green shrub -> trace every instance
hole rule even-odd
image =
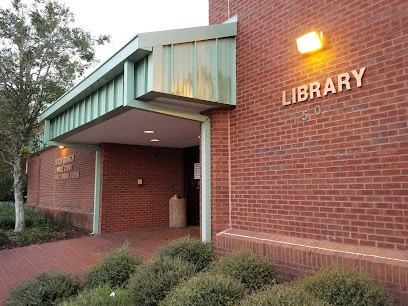
[[[238,301],[243,298],[246,292],[244,285],[238,281],[228,276],[208,273],[202,273],[182,283],[171,291],[165,299],[159,304],[162,306],[196,306],[219,305],[233,305]]]
[[[25,218],[26,226],[29,227],[35,227],[40,228],[49,232],[54,231],[58,228],[57,224],[49,217],[48,217],[46,213],[39,210],[35,208],[30,207],[26,207],[25,210]]]
[[[169,243],[160,249],[155,255],[160,258],[165,257],[176,257],[189,262],[195,265],[195,271],[197,272],[202,270],[210,264],[214,258],[214,256],[211,244],[202,242],[200,240],[186,236],[186,237],[173,241]]]
[[[22,283],[16,287],[11,291],[10,296],[6,302],[7,306],[39,305],[43,306],[48,305],[54,305],[62,300],[75,295],[80,291],[80,285],[78,279],[71,276],[68,272],[58,271],[51,271],[46,273],[40,273],[33,278]]]
[[[31,228],[33,229],[27,229],[21,232],[17,232],[15,235],[15,241],[17,244],[21,246],[35,244],[39,242],[43,239],[48,236],[49,232],[43,231],[41,229],[35,228]]]
[[[1,203],[0,204],[0,229],[6,230],[11,229],[13,229],[15,225],[15,217],[14,206],[8,205],[7,206]]]
[[[10,216],[11,215],[0,215],[0,229],[6,230],[10,229],[14,229],[15,225],[14,215]]]
[[[275,265],[269,261],[266,257],[256,254],[248,250],[240,250],[232,252],[228,255],[221,258],[210,266],[209,271],[218,274],[228,275],[240,281],[251,291],[259,289],[265,285],[275,283],[278,276],[278,271]]]
[[[58,232],[60,229],[59,225],[53,222],[55,221],[48,219],[44,222],[34,226],[34,228],[45,236],[47,236],[55,232]]]
[[[364,274],[356,270],[347,270],[336,267],[320,270],[312,276],[304,279],[301,283],[301,286],[306,290],[315,296],[331,304],[341,306],[343,305],[348,306],[354,305],[363,306],[372,306],[393,305],[392,300],[386,295],[384,290],[379,285],[375,284],[371,278]]]
[[[0,201],[7,201],[12,200],[14,199],[13,184],[13,178],[10,166],[6,165],[1,161],[0,162]]]
[[[2,246],[9,242],[9,239],[5,231],[1,229],[0,230],[0,246]]]
[[[194,265],[178,258],[163,257],[161,258],[157,258],[137,268],[129,283],[128,290],[129,298],[133,305],[138,305],[142,306],[147,305],[158,305],[158,302],[165,298],[170,290],[184,280],[191,276],[194,272]]]
[[[61,306],[114,306],[130,305],[130,301],[129,303],[126,292],[124,289],[116,289],[114,290],[107,285],[106,285],[92,289],[88,292],[82,292],[76,297],[70,299],[61,304]],[[114,292],[114,296],[111,296],[112,292]]]
[[[24,207],[25,219],[25,224],[27,228],[35,227],[40,229],[46,232],[51,232],[57,230],[58,228],[57,224],[44,213],[39,210],[35,208],[29,207]],[[0,205],[0,228],[5,230],[9,229],[13,229],[15,225],[15,211],[14,206],[9,206],[7,207]]]
[[[46,222],[47,218],[46,219],[45,213],[42,212],[37,209],[30,207],[26,207],[25,210],[25,219],[26,225],[27,227],[36,226],[45,222]]]
[[[107,284],[112,288],[117,288],[125,285],[135,270],[136,266],[141,265],[141,260],[135,255],[131,255],[126,252],[127,246],[122,247],[106,255],[100,260],[90,267],[88,271],[84,274],[84,278],[87,285],[92,288]]]
[[[243,299],[238,305],[245,306],[293,306],[327,306],[331,305],[320,300],[319,300],[308,292],[300,288],[299,288],[285,284],[279,284],[281,285],[269,286],[264,290],[259,291]]]
[[[25,217],[26,231],[16,233],[12,239],[17,245],[21,246],[33,244],[37,243],[42,240],[53,232],[59,229],[55,222],[49,218],[42,212],[37,209],[29,207],[24,207]],[[15,211],[14,206],[10,205],[4,205],[0,204],[0,229],[7,230],[13,229],[15,225]]]

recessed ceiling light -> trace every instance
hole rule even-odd
[[[151,139],[151,142],[159,142],[159,139]]]
[[[145,130],[144,133],[148,134],[152,134],[155,132],[152,130]]]

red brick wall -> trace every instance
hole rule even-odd
[[[183,195],[183,149],[160,148],[110,144],[102,144],[102,151],[101,199],[100,208],[100,232],[104,233],[121,231],[144,227],[167,226],[169,221],[168,206],[169,199],[175,194]],[[137,182],[139,178],[143,179],[143,185],[139,187]]]
[[[230,114],[232,228],[264,232],[365,246],[404,250],[408,250],[408,136],[407,119],[408,67],[408,3],[403,1],[267,1],[230,0],[230,16],[238,14],[237,57],[237,106]],[[283,91],[315,81],[325,82],[326,78],[366,66],[362,88],[357,88],[355,80],[351,82],[352,89],[290,106],[282,106],[281,96]],[[326,48],[315,55],[305,56],[297,51],[295,39],[312,30],[324,30]],[[220,23],[226,20],[227,1],[210,0],[210,23]],[[310,115],[316,105],[322,106],[322,113],[304,122],[300,120],[301,112],[307,110]],[[224,141],[215,138],[212,155],[225,154]],[[213,157],[214,178],[218,179],[218,174],[227,170],[227,163],[217,164],[218,160]],[[219,194],[214,182],[213,203],[226,203],[225,194]],[[225,121],[212,120],[213,130],[225,125]],[[214,228],[219,229],[218,219],[214,219]],[[295,115],[299,118],[296,126],[292,123]]]
[[[395,1],[298,1],[209,0],[210,24],[221,23],[228,19],[228,2],[230,8],[229,17],[238,15],[237,53],[237,107],[229,111],[217,111],[212,114],[212,223],[213,235],[223,229],[230,228],[212,238],[219,253],[224,253],[237,248],[247,247],[271,257],[278,263],[287,279],[304,275],[315,269],[334,263],[362,268],[394,294],[398,303],[407,306],[408,264],[408,115],[408,2],[403,0]],[[319,81],[324,86],[325,79],[367,66],[360,89],[353,78],[350,90],[287,106],[282,106],[282,91],[290,92],[291,88]],[[297,51],[296,38],[313,30],[324,32],[325,49],[313,55],[302,55]],[[302,111],[307,111],[311,118],[304,122],[300,119]],[[318,104],[323,110],[319,116],[313,115],[313,110]],[[285,242],[299,241],[303,246],[298,249]],[[230,179],[228,179],[228,146],[230,150]],[[294,115],[299,121],[294,125]]]
[[[88,151],[69,148],[62,149],[56,148],[50,148],[37,155],[31,156],[29,160],[28,175],[28,186],[27,205],[36,207],[48,211],[58,219],[71,222],[73,225],[91,230],[92,228],[92,221],[94,197],[94,186],[95,152]],[[75,155],[75,160],[72,164],[72,171],[67,172],[79,171],[80,175],[79,178],[63,180],[55,180],[56,169],[55,160],[73,154]]]
[[[224,110],[219,110],[211,112],[211,139],[212,179],[211,219],[212,217],[211,231],[213,235],[229,227],[229,166],[228,126],[228,112]]]
[[[386,249],[366,247],[351,248],[347,245],[343,243],[327,242],[270,234],[258,233],[232,229],[218,235],[216,239],[217,249],[219,254],[225,254],[231,251],[231,249],[249,249],[257,253],[273,258],[274,262],[279,266],[280,274],[285,281],[291,281],[300,277],[304,277],[322,268],[326,268],[332,265],[340,266],[348,268],[356,268],[363,271],[378,283],[389,290],[397,304],[395,305],[408,305],[408,292],[407,288],[408,282],[408,257],[406,251],[396,251],[390,252]]]

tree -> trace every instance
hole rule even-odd
[[[7,9],[0,8],[0,155],[4,161],[13,167],[13,181],[16,216],[15,231],[22,231],[25,227],[22,177],[23,173],[23,160],[28,151],[27,147],[40,130],[39,115],[50,103],[54,101],[68,89],[78,77],[82,76],[85,70],[96,62],[94,46],[109,42],[109,36],[104,35],[96,37],[78,27],[73,26],[74,16],[67,7],[55,1],[36,0],[28,5],[19,0],[13,0],[11,8]]]

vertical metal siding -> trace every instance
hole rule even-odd
[[[124,90],[123,85],[123,74],[120,74],[104,86],[53,119],[50,122],[51,139],[55,138],[95,119],[109,112],[122,105],[123,105]]]
[[[214,40],[206,41],[197,42],[196,53],[196,97],[199,99],[213,101],[215,100],[215,93],[214,70],[214,58],[215,54],[214,49]]]
[[[172,82],[171,77],[171,46],[163,46],[162,57],[162,67],[161,72],[162,83],[161,81],[162,86],[161,91],[165,93],[172,93],[171,90],[172,86],[171,85]]]
[[[235,50],[235,38],[224,38],[222,39],[218,39],[217,54],[217,61],[218,73],[217,77],[218,81],[217,88],[218,86],[218,101],[222,103],[231,104],[235,101],[231,100],[233,96],[232,91],[236,89],[233,87],[235,76],[235,63],[232,51]]]
[[[161,46],[153,48],[153,56],[147,57],[135,64],[135,99],[153,90],[159,92],[227,104],[235,105],[235,77],[235,38],[231,37],[164,46]],[[154,80],[155,84],[147,86],[146,79]],[[154,73],[158,75],[150,75]]]
[[[186,43],[184,44],[178,44],[173,46],[173,67],[172,78],[173,80],[172,93],[176,95],[188,97],[193,97],[193,75],[195,75],[195,71],[193,71],[193,43]]]
[[[147,74],[146,76],[147,71],[147,67],[148,63],[147,64],[148,58],[146,57],[136,63],[134,71],[135,71],[135,97],[137,97],[143,95],[147,92],[146,84]]]

